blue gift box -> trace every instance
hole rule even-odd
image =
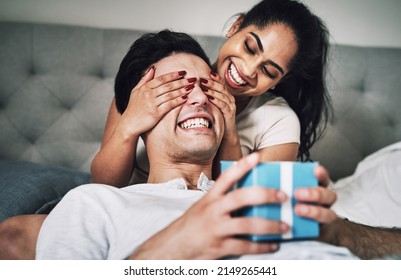
[[[265,163],[261,163],[246,174],[233,188],[259,186],[280,189],[286,193],[289,199],[282,204],[269,204],[256,206],[246,207],[236,212],[235,215],[242,216],[253,216],[262,217],[273,220],[280,220],[285,222],[290,225],[291,229],[288,233],[281,235],[274,234],[266,235],[251,235],[246,237],[254,241],[261,241],[284,240],[299,239],[314,238],[319,236],[319,227],[318,222],[310,219],[300,217],[294,213],[294,207],[298,201],[295,199],[293,194],[296,189],[302,187],[317,187],[318,183],[314,173],[314,168],[319,164],[315,162],[269,162]],[[234,161],[221,161],[221,170],[223,171],[233,165]]]

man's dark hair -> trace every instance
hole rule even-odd
[[[201,58],[210,66],[210,61],[206,54],[198,42],[188,34],[166,30],[164,30],[157,33],[148,33],[143,35],[132,44],[120,65],[115,81],[115,92],[116,106],[119,113],[122,114],[125,110],[128,104],[131,92],[151,65],[159,61],[164,58],[176,53],[186,53],[195,55]]]

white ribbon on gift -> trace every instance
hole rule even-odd
[[[293,162],[280,162],[280,190],[284,192],[288,197],[289,199],[281,205],[280,220],[288,224],[290,228],[288,232],[282,235],[282,239],[293,239],[292,225],[293,227],[293,205],[292,201],[293,193]],[[252,181],[256,183],[258,180],[258,170],[259,169],[255,168],[252,173]]]
[[[281,220],[288,224],[290,226],[290,230],[286,233],[282,235],[282,239],[289,239],[293,238],[292,228],[293,224],[293,207],[292,203],[293,191],[293,162],[280,162],[280,190],[287,194],[288,200],[282,204],[281,209]]]

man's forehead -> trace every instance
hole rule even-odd
[[[175,71],[185,70],[187,73],[186,77],[208,77],[210,69],[204,60],[197,56],[191,54],[183,53],[174,54],[165,58],[159,61],[155,64],[156,70],[155,76],[159,76],[165,74]]]

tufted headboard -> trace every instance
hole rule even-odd
[[[92,28],[77,26],[0,22],[0,159],[27,161],[63,166],[89,172],[90,163],[99,148],[107,113],[113,94],[113,81],[120,62],[130,45],[144,31]],[[330,87],[334,104],[336,117],[329,127],[324,139],[316,144],[312,152],[313,159],[319,161],[329,169],[334,179],[351,174],[359,161],[367,155],[386,145],[401,140],[401,112],[399,108],[401,104],[401,49],[394,49],[335,46],[332,51],[329,75]],[[208,36],[196,36],[213,61],[224,38]]]
[[[334,118],[329,124],[324,138],[315,145],[312,152],[313,158],[319,161],[329,169],[334,180],[352,174],[358,162],[370,154],[388,145],[401,140],[401,49],[343,46],[332,46],[329,67],[327,76],[330,93],[334,108]]]

